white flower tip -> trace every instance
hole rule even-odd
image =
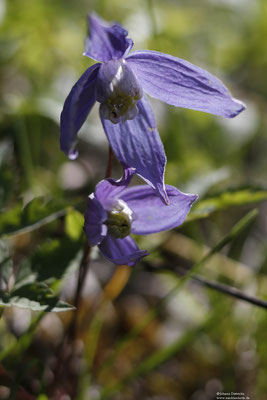
[[[73,160],[77,159],[77,158],[79,154],[77,150],[75,148],[74,150],[70,150],[68,154],[68,158],[71,160]]]

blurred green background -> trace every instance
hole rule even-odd
[[[155,100],[151,101],[167,156],[166,182],[182,190],[199,194],[200,199],[185,225],[168,240],[162,235],[138,239],[141,247],[153,250],[152,255],[136,268],[122,293],[104,308],[95,304],[115,268],[94,252],[80,311],[79,345],[71,368],[59,378],[57,392],[55,382],[55,362],[71,313],[50,313],[43,317],[36,334],[30,336],[30,343],[24,348],[21,340],[35,314],[27,309],[5,308],[0,323],[0,357],[12,383],[6,381],[0,372],[0,399],[18,398],[20,384],[38,400],[59,399],[90,399],[208,400],[217,399],[216,392],[243,392],[252,400],[265,400],[267,391],[266,369],[267,361],[267,311],[190,282],[162,304],[158,304],[177,282],[177,266],[185,270],[201,257],[203,246],[213,247],[227,234],[235,223],[254,207],[258,207],[258,216],[218,254],[197,272],[208,279],[237,287],[248,294],[266,299],[267,274],[267,194],[266,183],[267,161],[267,78],[267,0],[133,0],[129,1],[113,0],[0,0],[0,222],[1,238],[0,279],[5,276],[4,262],[7,256],[11,263],[6,286],[11,286],[18,269],[23,272],[23,279],[34,272],[38,282],[50,282],[53,276],[53,291],[60,287],[63,300],[72,302],[79,254],[84,238],[79,236],[82,229],[81,215],[86,208],[86,198],[105,174],[108,145],[100,123],[96,106],[79,134],[79,159],[70,163],[59,148],[59,118],[64,101],[72,86],[93,61],[82,55],[87,26],[86,15],[94,11],[109,21],[116,20],[125,26],[135,43],[134,49],[148,49],[160,51],[185,59],[208,70],[223,80],[234,96],[246,103],[247,109],[232,121],[199,112],[172,107]],[[40,195],[50,202],[48,215],[68,206],[73,207],[41,228],[17,234],[24,225],[20,207]],[[158,310],[153,320],[139,336],[128,339],[126,348],[105,366],[111,351],[154,306]],[[118,178],[122,172],[117,162],[114,167],[114,176]],[[146,366],[139,367],[147,357],[152,357]]]

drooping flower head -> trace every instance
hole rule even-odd
[[[118,265],[127,264],[132,266],[137,263],[140,259],[149,254],[144,250],[140,250],[130,234],[145,235],[171,229],[180,225],[183,223],[192,204],[197,199],[196,195],[182,193],[174,187],[166,185],[166,190],[169,200],[169,206],[165,205],[150,186],[146,185],[127,187],[130,181],[133,173],[132,169],[125,169],[123,178],[117,181],[110,179],[103,180],[96,187],[96,191],[89,196],[87,208],[85,215],[85,231],[88,241],[91,246],[97,245],[104,256],[110,261]]]
[[[89,16],[90,33],[86,40],[84,55],[100,62],[87,69],[72,89],[65,102],[61,116],[61,149],[72,159],[77,157],[76,144],[76,136],[96,101],[100,103],[100,117],[109,142],[118,160],[126,167],[130,167],[150,185],[168,205],[168,198],[164,183],[164,176],[166,157],[157,129],[153,113],[144,92],[167,103],[175,106],[198,110],[230,118],[234,117],[244,109],[244,105],[239,101],[233,98],[222,82],[208,72],[184,60],[155,51],[135,51],[129,54],[133,44],[132,40],[127,37],[127,31],[118,24],[108,24],[95,15]]]

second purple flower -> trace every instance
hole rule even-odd
[[[136,264],[139,260],[149,253],[144,250],[140,250],[130,234],[145,235],[171,229],[180,225],[183,223],[188,213],[193,202],[197,199],[197,195],[187,194],[181,192],[173,186],[166,185],[166,190],[169,200],[169,206],[165,205],[152,189],[147,185],[135,186],[127,188],[133,174],[132,169],[125,169],[123,178],[117,181],[110,179],[102,180],[96,187],[95,192],[90,195],[88,199],[88,203],[85,215],[85,232],[90,246],[97,245],[105,258],[118,265],[125,264],[132,266]]]

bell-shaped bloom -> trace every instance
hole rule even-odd
[[[72,89],[65,102],[61,116],[61,149],[72,159],[78,156],[75,148],[77,134],[92,108],[95,102],[100,103],[100,117],[109,142],[118,160],[125,166],[130,167],[150,185],[168,205],[168,198],[164,182],[164,176],[166,157],[157,129],[153,113],[144,92],[169,104],[180,107],[202,111],[231,118],[238,114],[244,109],[244,105],[239,101],[233,98],[222,82],[208,72],[184,60],[155,51],[135,51],[129,54],[133,44],[132,40],[127,37],[127,31],[118,24],[108,24],[95,15],[91,15],[89,19],[90,33],[86,40],[84,55],[100,62],[87,69]]]
[[[149,253],[144,250],[140,250],[130,234],[145,235],[171,229],[180,225],[184,222],[192,204],[196,200],[197,195],[183,193],[174,187],[166,185],[166,190],[169,200],[169,205],[165,205],[159,197],[151,187],[147,185],[134,186],[129,188],[128,185],[133,174],[132,169],[125,169],[123,178],[117,181],[110,179],[102,180],[96,187],[95,192],[90,195],[88,199],[88,203],[85,215],[85,231],[88,241],[91,246],[97,245],[105,258],[118,265],[126,264],[132,266],[136,264],[140,259]]]

